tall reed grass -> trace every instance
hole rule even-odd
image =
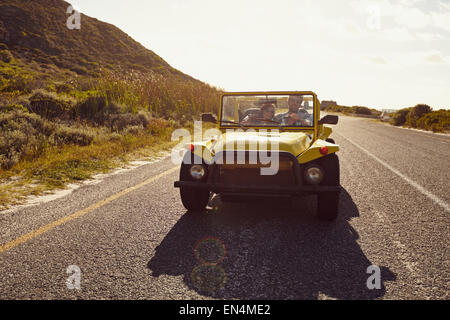
[[[121,112],[130,113],[135,113],[142,109],[150,112],[156,117],[161,117],[166,119],[183,120],[192,120],[192,117],[204,112],[217,112],[221,90],[196,80],[186,81],[186,79],[175,76],[168,77],[163,75],[151,72],[144,73],[132,72],[125,74],[109,73],[99,79],[90,79],[84,82],[78,84],[78,91],[87,91],[98,94],[106,99],[107,103],[115,102],[125,107]]]

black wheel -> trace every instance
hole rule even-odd
[[[339,191],[335,191],[331,192],[323,192],[318,194],[318,219],[326,221],[332,221],[336,219],[338,215],[339,203]],[[319,185],[326,186],[340,186],[340,177],[339,160],[336,154],[332,154],[325,157],[321,158],[318,162],[325,172],[324,173],[324,179]]]
[[[180,192],[181,200],[184,206],[188,211],[197,212],[205,210],[209,200],[210,196],[210,191],[205,189],[198,188],[184,187],[180,187]],[[192,160],[199,157],[194,155],[189,152],[187,152],[181,165],[180,174],[180,181],[194,181],[190,174],[190,170],[191,164],[196,163]],[[191,159],[191,161],[184,161],[187,159]]]
[[[223,203],[232,202],[236,202],[236,198],[232,196],[221,194],[220,193],[220,198]]]
[[[339,192],[326,192],[318,194],[318,219],[325,221],[332,221],[336,219],[338,215],[339,201]]]
[[[327,142],[335,144],[335,143],[334,139],[329,138],[325,140],[327,141]]]

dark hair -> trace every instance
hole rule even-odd
[[[303,102],[303,95],[290,95],[288,99],[288,103],[291,102]]]
[[[275,105],[272,103],[265,103],[261,106],[261,110],[262,112],[270,108],[271,109],[275,110]]]

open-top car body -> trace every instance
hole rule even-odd
[[[308,194],[318,194],[318,217],[325,220],[334,220],[338,213],[340,185],[338,152],[339,146],[329,137],[333,130],[325,124],[336,124],[338,120],[337,116],[328,115],[320,119],[320,103],[315,93],[308,91],[297,91],[293,92],[240,92],[223,94],[220,99],[220,108],[217,119],[213,114],[202,114],[202,122],[213,122],[217,124],[217,134],[203,141],[190,144],[181,164],[180,181],[175,182],[175,187],[180,188],[182,204],[190,211],[199,212],[204,210],[212,194],[219,194],[223,202],[232,201],[243,201],[261,197],[300,196]]]

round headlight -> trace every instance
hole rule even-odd
[[[305,178],[308,183],[313,184],[319,184],[323,179],[323,173],[322,169],[318,167],[313,166],[308,168],[305,171]]]
[[[192,165],[190,169],[190,173],[192,177],[193,178],[197,180],[198,180],[202,179],[205,175],[205,168],[201,165]]]

